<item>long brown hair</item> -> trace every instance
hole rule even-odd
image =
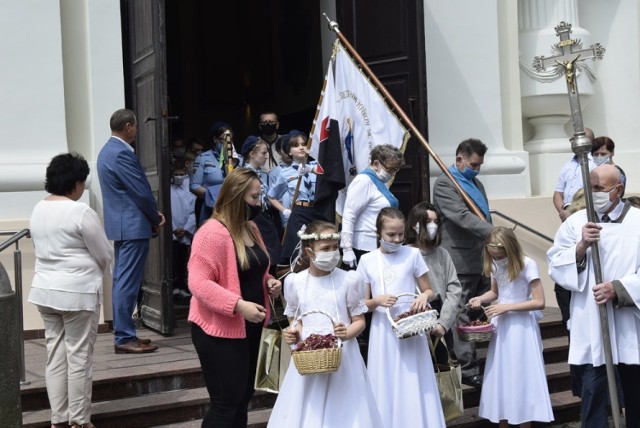
[[[405,243],[410,245],[412,244],[416,246],[422,251],[439,246],[441,242],[442,231],[441,224],[441,214],[435,205],[427,202],[421,202],[414,206],[409,213],[405,228]],[[436,237],[432,240],[428,237],[427,225],[429,220],[428,211],[433,211],[436,215],[436,223],[438,226]],[[419,226],[419,233],[414,230],[417,222]]]
[[[214,207],[212,218],[218,220],[226,227],[230,234],[233,241],[237,257],[242,270],[248,269],[249,263],[246,247],[244,241],[244,232],[246,231],[253,242],[259,245],[264,249],[255,227],[248,222],[248,208],[244,199],[254,179],[260,182],[259,176],[253,171],[246,168],[236,168],[225,178]]]

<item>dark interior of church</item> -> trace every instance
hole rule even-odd
[[[202,0],[192,1],[166,0],[166,63],[169,115],[180,117],[171,123],[170,138],[206,138],[212,123],[218,121],[228,122],[234,129],[237,149],[248,135],[256,133],[259,113],[272,110],[279,115],[281,133],[295,128],[309,133],[324,78],[321,50],[319,8],[317,2],[286,0],[215,2]]]

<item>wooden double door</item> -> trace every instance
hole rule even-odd
[[[228,92],[224,104],[216,105],[215,99],[206,105],[185,91],[170,88],[188,88],[194,82],[185,82],[183,77],[171,71],[179,68],[173,63],[167,65],[167,47],[185,45],[167,38],[167,27],[175,29],[181,19],[181,32],[169,32],[172,37],[186,37],[198,41],[198,34],[185,34],[192,27],[175,12],[190,6],[192,17],[211,6],[203,0],[195,0],[178,5],[177,0],[121,0],[123,45],[127,106],[135,111],[139,120],[136,150],[161,210],[168,219],[158,238],[152,240],[143,283],[140,314],[145,325],[164,334],[171,334],[175,324],[172,290],[170,176],[171,127],[183,112],[175,112],[175,106],[200,105],[205,109],[229,112],[227,120],[235,124],[236,133],[255,133],[248,118],[247,93],[237,95],[237,103],[229,103]],[[416,125],[427,136],[426,76],[422,1],[417,0],[336,0],[337,19],[343,32]],[[412,137],[405,152],[406,165],[397,175],[392,190],[398,197],[401,209],[406,212],[415,204],[429,197],[428,156]],[[272,78],[274,87],[266,91],[252,89],[253,93],[262,93],[261,105],[277,105],[281,85],[296,85],[304,94],[304,77],[290,75],[294,81]],[[313,96],[288,117],[290,128],[303,129],[311,122],[317,97]],[[228,27],[223,30],[231,37],[241,37],[241,31],[247,31],[243,21],[223,19],[218,15],[201,21]],[[200,74],[203,80],[197,84],[206,89],[229,70],[217,76],[214,68]],[[273,50],[264,57],[286,56],[277,43],[269,43],[263,49]],[[234,7],[248,14],[255,13],[249,1],[238,0]],[[300,13],[321,15],[320,6],[310,1]],[[287,0],[267,0],[267,7],[289,10]],[[319,95],[324,69],[313,70],[320,78],[315,87],[305,89]],[[260,67],[245,77],[246,81],[259,81]],[[209,123],[192,123],[193,130],[205,129]],[[218,51],[225,51],[225,40],[219,40]],[[209,55],[208,48],[200,47],[199,55]],[[322,63],[315,57],[311,57],[308,64]],[[310,55],[321,56],[319,47]],[[320,36],[312,35],[311,42]],[[279,34],[272,28],[270,34]]]

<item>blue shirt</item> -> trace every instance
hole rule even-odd
[[[298,182],[298,163],[293,162],[291,166],[283,167],[276,181],[269,190],[268,196],[275,199],[280,200],[287,193],[290,197],[291,202]],[[297,201],[304,201],[313,202],[315,197],[316,174],[312,173],[308,173],[303,176],[298,195]],[[317,161],[308,162],[308,166],[317,166]]]
[[[211,149],[202,153],[195,159],[193,167],[190,173],[190,189],[193,191],[201,187],[207,188],[207,187],[215,185],[222,184],[224,177],[219,162],[218,154]]]

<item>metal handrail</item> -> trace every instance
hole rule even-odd
[[[495,210],[489,210],[492,215],[496,215],[516,225],[516,227],[519,227],[553,244],[554,240],[553,239],[534,229],[526,225],[521,222],[510,217],[499,211]]]
[[[25,237],[31,238],[29,229],[24,229],[20,231],[0,231],[0,236],[4,236],[11,235],[11,237],[0,245],[0,253],[12,245],[15,245],[14,255],[15,289],[17,304],[17,311],[16,319],[19,339],[20,361],[20,380],[23,385],[30,384],[26,380],[25,355],[24,342],[24,333],[22,297],[22,267],[21,252],[19,246],[19,240]]]

